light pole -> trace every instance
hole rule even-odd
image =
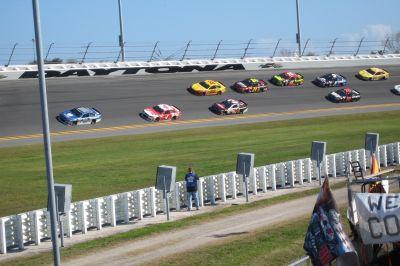
[[[300,25],[299,9],[299,5],[298,1],[300,0],[296,0],[296,5],[297,21],[297,30],[296,41],[298,44],[298,52],[300,58],[301,56],[301,42]]]
[[[45,152],[46,164],[47,184],[49,199],[49,207],[51,226],[51,231],[53,251],[54,261],[54,265],[60,265],[60,252],[58,244],[57,225],[57,220],[55,204],[56,204],[54,187],[52,159],[50,134],[48,114],[47,99],[46,86],[42,48],[41,32],[40,17],[40,13],[38,0],[32,0],[35,35],[37,59],[38,73],[38,78],[39,84],[41,105],[43,134]]]
[[[122,11],[121,4],[121,0],[118,0],[119,18],[120,29],[119,42],[120,47],[121,51],[121,61],[124,62],[125,60],[125,53],[124,44],[123,27]]]

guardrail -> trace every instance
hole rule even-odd
[[[55,64],[45,65],[44,69],[46,74],[46,78],[67,77],[101,76],[136,75],[168,73],[185,73],[209,71],[259,70],[275,69],[280,68],[286,69],[317,68],[360,66],[393,65],[400,64],[400,54],[385,54],[363,55],[358,55],[310,56],[298,57],[273,57],[275,58],[263,57],[245,58],[239,59],[231,58],[210,60],[212,59],[198,59],[178,61],[154,61],[150,62],[140,61],[133,62],[68,64]],[[15,66],[0,67],[0,80],[8,80],[38,78],[37,66],[33,65],[13,65]]]
[[[67,237],[72,237],[76,234],[86,234],[91,228],[100,230],[104,227],[130,223],[132,221],[138,221],[166,213],[165,202],[162,198],[162,192],[152,187],[71,203],[71,210],[66,216],[62,226]],[[32,245],[39,245],[43,241],[50,240],[50,220],[47,208],[0,218],[0,253],[4,254],[11,249],[23,249]],[[297,184],[301,186],[305,182],[310,183],[317,179],[317,172],[316,165],[308,158],[255,167],[255,175],[248,180],[249,191],[253,194],[266,193],[282,188],[291,188]],[[224,202],[244,195],[244,184],[234,171],[209,176],[201,177],[199,181],[199,197],[200,205],[209,204],[213,205],[218,201]],[[370,158],[363,148],[355,150],[327,155],[322,165],[322,172],[334,178],[345,173],[348,161],[358,160],[365,171],[370,165]],[[383,167],[390,165],[399,164],[400,152],[400,142],[379,146],[378,160]],[[179,211],[186,206],[185,198],[185,181],[176,182],[175,191],[169,194],[169,202],[171,210]]]

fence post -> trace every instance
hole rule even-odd
[[[272,164],[271,167],[270,171],[271,175],[272,189],[274,191],[276,191],[277,190],[276,185],[276,164]]]
[[[303,50],[301,54],[301,56],[303,56],[307,46],[310,40],[311,39],[307,39],[307,40],[303,48]]]
[[[82,234],[86,234],[87,232],[87,228],[86,223],[87,225],[86,208],[86,203],[87,202],[84,201],[80,202],[79,207],[81,209],[81,213],[82,229],[81,227]]]
[[[307,179],[308,183],[312,183],[312,174],[311,170],[312,166],[312,163],[310,158],[307,158],[306,160],[305,169],[306,167],[305,173],[306,171]]]
[[[81,60],[80,64],[84,63],[84,61],[86,57],[88,50],[92,43],[93,42],[89,42],[87,46],[86,47],[84,54]]]
[[[122,53],[122,49],[121,48],[116,59],[114,62],[115,63],[117,63],[118,62],[120,57]],[[124,47],[125,47],[126,42],[123,43]]]
[[[267,192],[267,185],[266,172],[266,168],[267,167],[263,166],[259,168],[259,178],[262,185],[262,191],[263,193]]]
[[[129,210],[129,193],[127,192],[125,193],[123,193],[123,202],[124,218],[124,222],[128,224],[130,220],[128,219],[130,219]]]
[[[175,197],[176,205],[175,207],[176,211],[180,211],[181,207],[180,209],[181,206],[180,191],[179,183],[177,181],[175,184]]]
[[[116,225],[116,220],[115,203],[115,196],[111,195],[109,198],[110,204],[110,217],[111,221],[110,223],[112,227],[115,227]]]
[[[5,220],[4,218],[0,218],[0,254],[6,254],[7,252],[6,234],[5,227]]]
[[[298,180],[300,185],[303,185],[304,181],[303,180],[303,160],[297,160],[298,165],[297,166],[298,170],[297,168],[297,172],[299,175],[299,180]]]
[[[10,63],[16,47],[18,44],[19,43],[15,43],[13,47],[12,51],[9,57],[7,64],[4,66],[8,67]]]
[[[198,189],[199,205],[199,207],[203,207],[204,205],[204,201],[203,188],[203,184],[204,180],[201,178],[197,181]]]
[[[137,203],[138,207],[137,210],[137,216],[139,220],[142,220],[143,218],[143,207],[142,196],[143,192],[142,190],[138,190],[136,191]],[[166,205],[164,208],[164,212],[166,215]]]
[[[101,214],[101,204],[99,199],[97,199],[99,198],[95,199],[96,216],[97,228],[99,230],[103,229],[102,228],[102,224],[101,219],[102,221]]]
[[[364,39],[364,37],[362,37],[359,43],[356,53],[355,52],[354,56],[357,56],[360,48]]]
[[[54,45],[53,41],[49,46],[49,47],[46,54],[44,62],[46,63],[47,61],[48,56],[53,45]]]
[[[246,55],[248,50],[251,43],[252,39],[250,39],[247,44],[246,48],[245,48],[243,56],[240,58],[243,59],[247,56]]]
[[[329,57],[333,52],[333,49],[336,42],[338,38],[335,38],[332,43],[330,50],[327,56]]]
[[[278,47],[281,40],[282,39],[278,39],[278,40],[275,47],[273,54],[271,57],[271,58],[275,57],[276,52]]]
[[[211,60],[214,60],[215,59],[220,46],[222,42],[222,40],[220,40],[217,45],[216,49],[213,56]]]
[[[33,232],[35,239],[35,245],[39,245],[40,243],[40,215],[39,211],[34,211],[33,216],[34,232]],[[1,236],[1,232],[0,234]]]
[[[190,45],[192,41],[191,39],[187,44],[183,55],[181,59],[181,61],[183,61],[185,57]]]
[[[154,46],[152,52],[150,59],[149,58],[148,62],[151,62],[153,58],[155,51],[157,48],[159,41],[157,41]]]
[[[155,187],[150,187],[150,200],[151,212],[151,216],[154,217],[156,216],[156,199],[155,195],[156,195]]]
[[[229,176],[231,180],[230,181],[232,192],[232,199],[236,199],[237,197],[236,180],[236,174],[235,172],[231,172],[231,174]]]
[[[24,240],[23,219],[22,214],[18,214],[17,217],[16,222],[17,232],[17,236],[18,248],[21,250],[25,249],[24,248]]]
[[[220,180],[219,184],[220,188],[220,195],[222,202],[226,202],[226,184],[225,179],[226,181],[226,175],[224,174],[222,174],[219,176]]]
[[[288,164],[288,170],[287,168],[288,172],[287,170],[288,178],[290,183],[290,187],[292,187],[293,188],[295,184],[295,180],[294,167],[294,162],[292,161],[291,160]]]

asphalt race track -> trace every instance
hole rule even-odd
[[[356,106],[386,104],[376,110],[387,110],[400,109],[400,96],[393,95],[390,90],[396,84],[400,84],[400,66],[385,66],[392,76],[388,80],[380,81],[361,81],[354,76],[361,67],[354,67],[331,69],[315,69],[299,70],[305,77],[304,85],[296,87],[278,87],[269,83],[269,89],[268,93],[240,94],[228,88],[226,93],[216,96],[194,96],[185,89],[192,83],[207,79],[216,79],[229,86],[239,80],[250,77],[257,77],[267,81],[272,75],[282,72],[284,70],[212,72],[206,73],[174,74],[163,74],[142,76],[110,77],[88,77],[47,79],[47,86],[51,132],[80,131],[88,129],[98,129],[99,133],[94,133],[90,137],[119,134],[121,130],[106,130],[105,134],[99,129],[104,128],[140,125],[141,133],[159,131],[159,127],[138,117],[138,113],[148,106],[160,103],[174,104],[184,112],[181,121],[189,121],[178,128],[185,128],[190,127],[190,121],[219,117],[209,111],[208,107],[214,103],[229,98],[241,99],[248,103],[249,109],[246,114],[254,117],[240,121],[260,121],[256,114],[288,112],[286,119],[292,117],[300,117],[296,112],[302,110],[327,109],[327,112],[314,112],[314,116],[320,115],[335,114],[335,108],[349,107],[345,113],[362,111]],[[41,114],[39,93],[37,80],[0,81],[0,147],[9,136],[22,136],[41,133]],[[328,101],[324,98],[328,93],[337,88],[320,88],[311,83],[315,77],[329,72],[339,73],[347,77],[351,88],[358,90],[361,94],[361,99],[358,103],[335,104]],[[103,120],[100,124],[74,127],[69,127],[59,123],[55,118],[61,111],[80,106],[97,107],[103,114]],[[216,122],[209,125],[229,124],[233,123],[232,116],[225,116]],[[85,134],[78,134],[68,133],[81,138]],[[31,142],[30,138],[25,138],[25,143]],[[38,142],[42,140],[36,136]]]

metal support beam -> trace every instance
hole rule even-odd
[[[47,59],[51,49],[54,44],[53,41],[49,46],[49,48],[48,49],[44,60],[46,64]]]
[[[183,61],[185,57],[190,45],[192,41],[191,39],[187,44],[183,55],[181,59],[181,61]]]
[[[60,252],[58,244],[57,223],[56,205],[54,185],[52,156],[51,145],[49,122],[48,114],[47,97],[45,75],[44,69],[42,41],[39,5],[38,0],[32,0],[35,35],[37,59],[38,73],[38,77],[40,93],[41,106],[42,118],[43,136],[45,153],[46,165],[47,184],[49,201],[49,207],[51,226],[52,245],[53,249],[54,265],[59,266],[60,264]]]
[[[243,59],[246,57],[247,53],[248,50],[251,43],[252,39],[250,39],[247,44],[246,48],[245,48],[243,56],[240,58]]]
[[[123,26],[122,9],[121,4],[121,0],[118,0],[119,19],[120,31],[119,39],[119,43],[121,51],[121,61],[124,62],[125,60],[125,50],[124,46],[125,42],[124,43]]]
[[[307,39],[307,40],[303,48],[303,50],[301,54],[301,56],[303,56],[307,46],[310,40],[311,39]]]
[[[154,46],[152,51],[150,59],[149,58],[148,62],[151,62],[153,58],[155,52],[157,48],[159,41],[157,41]]]
[[[275,57],[276,52],[278,47],[281,40],[282,39],[278,39],[278,40],[275,47],[272,57],[272,58]]]
[[[361,46],[364,39],[364,37],[362,38],[361,39],[358,46],[356,53],[355,52],[354,56],[357,56]]]
[[[84,54],[81,60],[80,64],[84,63],[84,61],[86,57],[88,50],[92,43],[93,42],[89,42],[87,46],[86,47]]]
[[[215,59],[220,46],[222,42],[222,40],[220,40],[217,45],[216,49],[213,56],[211,60],[214,60]]]
[[[116,59],[114,62],[115,63],[117,63],[119,60],[121,56],[122,50],[120,50]],[[125,41],[124,46],[126,43]]]
[[[338,38],[335,38],[332,43],[330,50],[328,54],[328,58],[333,52],[333,49],[336,42]]]
[[[385,54],[388,43],[389,43],[390,37],[388,37],[385,42],[382,52],[382,54]]]
[[[7,64],[5,65],[6,67],[9,66],[10,63],[16,47],[18,44],[19,43],[15,43],[12,50],[8,60]]]
[[[297,22],[297,30],[296,41],[298,44],[298,49],[299,57],[301,57],[301,41],[300,24],[299,9],[299,5],[298,0],[296,0],[296,6]]]

